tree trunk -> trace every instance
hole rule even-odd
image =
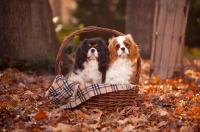
[[[61,4],[60,0],[49,0],[49,1],[51,5],[53,17],[57,17],[55,16],[61,17]]]
[[[59,47],[59,43],[56,36],[54,29],[54,25],[52,21],[52,14],[50,6],[48,0],[0,0],[0,52],[0,56],[5,57],[10,57],[14,59],[21,60],[25,60],[30,61],[39,62],[46,59],[50,55],[55,55],[57,52]]]
[[[181,64],[181,60],[183,55],[184,42],[185,38],[185,31],[187,22],[187,18],[189,9],[189,5],[186,0],[158,0],[156,6],[155,18],[154,25],[154,32],[152,46],[152,51],[150,64],[150,68],[153,73],[158,76],[163,80],[175,76],[181,75],[177,73],[180,73],[183,68]]]
[[[140,50],[141,57],[144,58],[150,58],[151,48],[152,39],[153,25],[153,18],[154,14],[155,0],[127,0],[127,8],[126,12],[127,16],[126,25],[126,33],[128,33],[132,34],[133,38],[138,45]]]

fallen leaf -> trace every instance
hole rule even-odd
[[[47,112],[42,111],[44,110],[39,110],[35,115],[34,117],[36,120],[47,119],[48,117],[46,113]]]
[[[177,106],[175,110],[178,115],[180,115],[182,113],[183,109],[183,107],[182,106],[178,106],[178,108]]]
[[[189,132],[190,128],[190,126],[182,126],[179,131],[180,132]]]
[[[160,121],[162,122],[158,123],[157,127],[160,128],[158,127],[162,127],[168,124],[168,122],[164,121]]]
[[[161,109],[159,110],[160,116],[164,116],[168,115],[168,112],[164,110]]]
[[[136,128],[131,124],[129,124],[122,130],[125,132],[129,132],[133,130],[134,129]]]
[[[145,129],[150,131],[151,132],[158,132],[160,130],[156,127],[158,126],[155,126],[146,128]]]
[[[72,132],[72,126],[71,125],[63,124],[64,123],[59,123],[54,127],[51,126],[52,131],[55,132]]]

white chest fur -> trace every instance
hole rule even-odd
[[[82,70],[78,70],[76,71],[79,76],[83,79],[85,83],[93,83],[91,84],[96,83],[101,83],[101,79],[102,75],[99,71],[98,68],[98,64],[97,60],[91,60],[87,62],[85,62],[83,63],[84,69]]]
[[[131,61],[128,59],[125,58],[121,59],[123,58],[119,58],[112,64],[111,64],[106,74],[106,79],[105,83],[123,84],[127,84],[130,83],[129,80],[132,74],[133,69],[133,65]]]

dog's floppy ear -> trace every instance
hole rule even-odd
[[[139,50],[137,45],[134,41],[131,35],[129,34],[124,37],[127,37],[130,43],[130,58],[132,62],[136,61],[134,60],[140,57]]]
[[[101,38],[97,38],[96,40],[96,44],[97,42],[99,49],[100,47],[100,52],[97,53],[99,53],[98,60],[99,68],[98,68],[99,70],[102,74],[102,83],[104,83],[105,79],[106,71],[108,67],[109,59],[109,51],[105,41]]]
[[[115,61],[116,60],[118,56],[117,55],[115,44],[116,43],[116,39],[114,37],[110,39],[109,38],[109,43],[108,47],[110,54],[110,61],[111,63]]]
[[[99,48],[100,46],[100,50],[98,60],[100,65],[103,65],[108,63],[109,61],[109,51],[105,41],[103,39],[99,38],[97,43],[98,43]]]
[[[84,69],[83,64],[86,60],[87,56],[87,52],[85,47],[87,43],[87,40],[84,40],[79,46],[76,51],[75,60],[75,65],[74,66],[75,70],[78,69],[83,69],[83,67]]]

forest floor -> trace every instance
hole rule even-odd
[[[185,78],[178,78],[168,79],[164,81],[155,76],[149,77],[149,61],[147,60],[142,62],[141,83],[140,90],[138,94],[142,95],[143,103],[138,103],[131,106],[120,108],[122,107],[116,107],[111,110],[91,109],[84,108],[80,109],[66,110],[59,108],[46,99],[45,94],[55,77],[56,76],[51,74],[39,75],[30,71],[23,72],[13,68],[8,68],[0,72],[0,131],[9,131],[22,132],[26,131],[33,132],[41,132],[39,131],[49,132],[53,131],[58,132],[75,132],[84,131],[99,132],[97,131],[106,132],[144,132],[148,131],[153,132],[161,131],[168,132],[200,132],[200,59],[190,58],[185,58],[184,63],[185,73],[184,71]]]

